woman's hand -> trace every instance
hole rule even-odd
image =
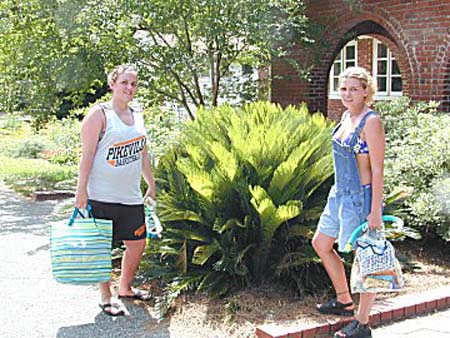
[[[156,195],[154,190],[153,190],[149,187],[146,192],[144,196],[144,201],[146,201],[149,197],[154,201],[156,201]]]
[[[87,190],[86,188],[82,189],[78,188],[76,192],[75,199],[75,207],[79,209],[83,209],[87,208],[88,200],[88,195]]]
[[[367,217],[367,219],[370,231],[371,230],[380,230],[382,227],[382,218],[381,213],[375,213],[371,212]]]

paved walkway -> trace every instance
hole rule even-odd
[[[58,284],[52,279],[49,250],[49,237],[50,223],[56,215],[61,214],[64,206],[73,204],[73,200],[36,202],[20,197],[0,183],[0,254],[1,264],[0,287],[1,296],[0,337],[5,338],[82,338],[116,338],[167,338],[171,337],[168,327],[169,323],[156,324],[156,322],[145,309],[137,304],[126,304],[131,316],[113,318],[101,313],[98,306],[99,294],[95,286],[75,286]],[[65,217],[72,211],[67,209]]]
[[[450,309],[447,310],[436,312],[432,314],[408,319],[398,322],[391,323],[378,327],[373,330],[373,338],[446,338],[450,338]]]

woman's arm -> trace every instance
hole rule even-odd
[[[142,153],[143,158],[142,159],[142,168],[143,176],[145,180],[148,185],[148,188],[146,192],[144,198],[144,202],[147,197],[149,197],[156,201],[155,181],[153,175],[151,165],[150,157],[147,149],[144,149]]]
[[[385,146],[385,134],[381,119],[378,115],[369,117],[364,128],[364,134],[369,150],[371,174],[372,196],[371,211],[367,218],[370,229],[380,229],[382,222],[383,185]]]
[[[94,106],[88,113],[83,120],[81,128],[82,155],[80,160],[78,182],[75,198],[75,207],[80,208],[86,208],[88,199],[87,186],[89,174],[92,166],[94,156],[96,151],[100,133],[104,128],[105,124],[105,119],[104,114],[100,106]]]

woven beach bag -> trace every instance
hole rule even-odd
[[[369,230],[368,222],[365,222],[353,231],[345,247],[344,252],[349,252],[355,248],[355,258],[352,267],[350,280],[350,284],[352,293],[361,293],[392,292],[399,291],[404,285],[403,275],[401,270],[401,266],[395,254],[394,246],[385,238],[385,229],[384,225],[380,230]],[[398,229],[403,228],[403,221],[397,217],[390,215],[383,215],[382,219],[384,224],[390,223]]]
[[[68,284],[89,284],[109,281],[112,267],[111,257],[112,237],[112,221],[94,218],[91,212],[90,206],[88,206],[87,213],[87,218],[77,207],[68,221],[56,223],[51,225],[50,247],[52,270],[53,276],[58,282]]]
[[[355,259],[352,268],[350,282],[351,288],[353,293],[370,292],[393,292],[398,291],[403,287],[404,283],[400,265],[395,255],[395,250],[393,246],[384,236],[383,231],[368,231],[357,240],[357,246],[355,254]]]

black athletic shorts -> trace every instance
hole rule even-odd
[[[88,201],[92,207],[92,213],[95,218],[113,220],[113,241],[130,240],[138,240],[146,238],[146,231],[145,218],[144,205],[128,205],[117,203],[109,203],[90,200]]]

